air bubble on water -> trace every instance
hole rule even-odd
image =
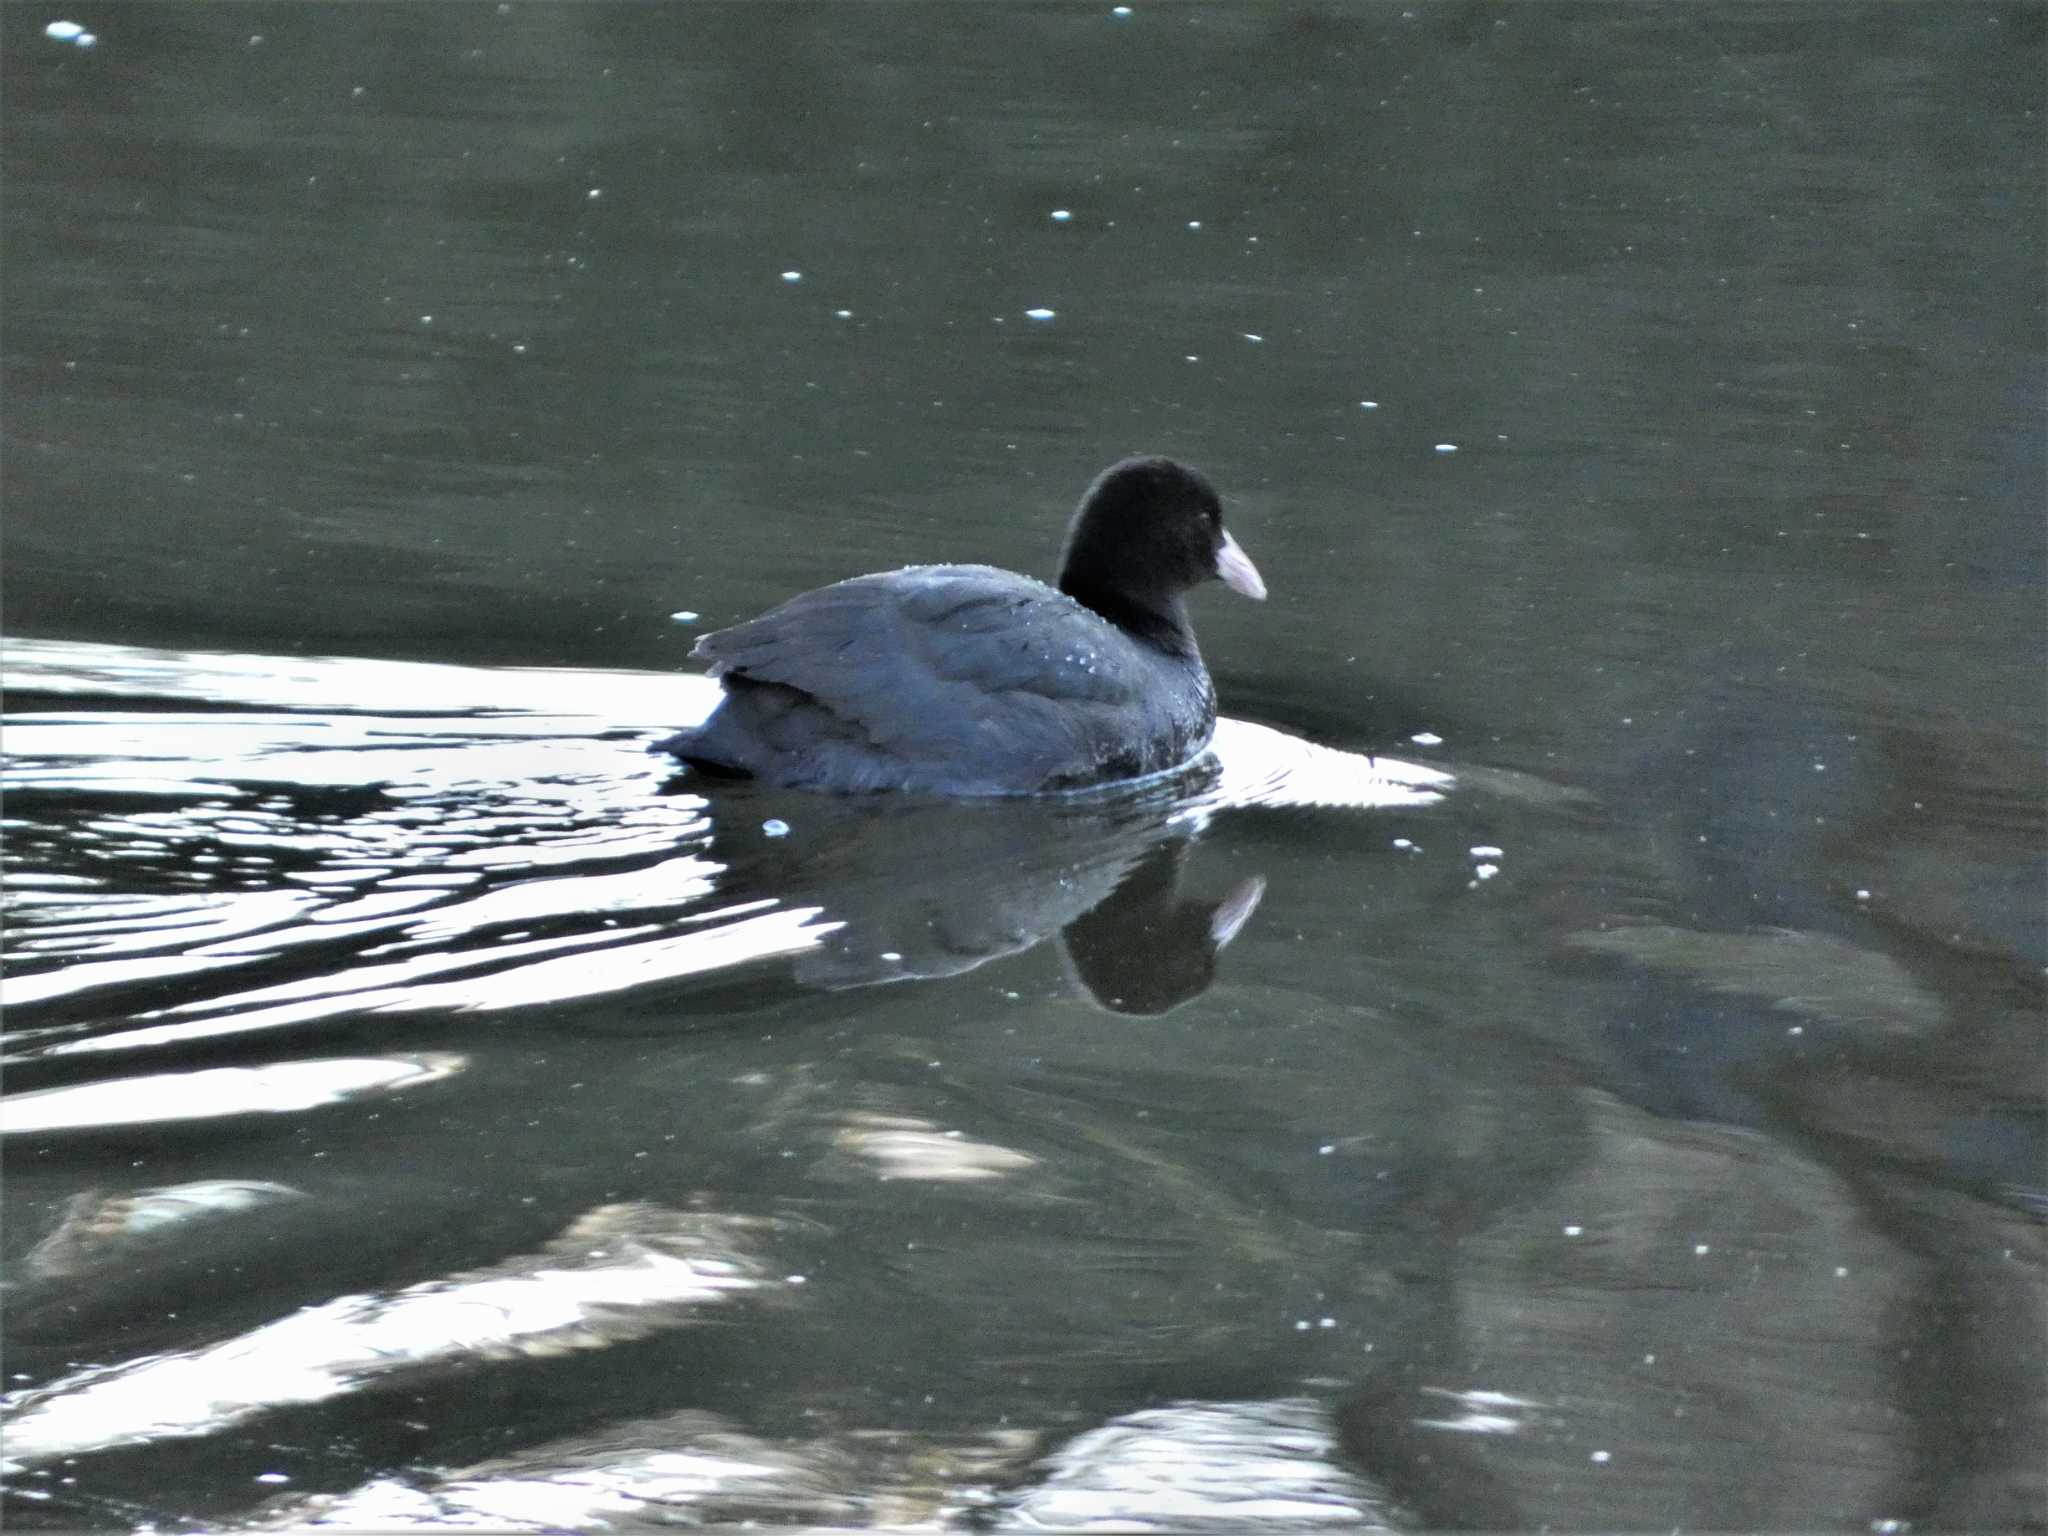
[[[762,831],[768,838],[779,838],[788,835],[790,828],[787,823],[778,818],[769,818],[762,823]]]

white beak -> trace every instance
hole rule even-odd
[[[1216,557],[1216,573],[1231,590],[1255,600],[1263,600],[1268,593],[1256,566],[1226,530]]]

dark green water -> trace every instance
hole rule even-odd
[[[681,1520],[1042,1528],[1119,1517],[1198,1525],[1900,1530],[2048,1524],[2044,1477],[2044,518],[2043,5],[687,5],[155,5],[0,9],[0,360],[10,927],[4,1137],[8,1518],[25,1528],[207,1528],[270,1517],[382,1529],[461,1519],[548,1530]],[[1216,765],[1184,782],[1067,806],[876,805],[669,783],[639,744],[706,706],[683,661],[693,635],[841,575],[933,559],[1047,570],[1071,502],[1099,467],[1137,449],[1202,465],[1273,592],[1264,606],[1204,593],[1195,614],[1227,716]]]

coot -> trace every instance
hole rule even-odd
[[[693,650],[722,682],[723,697],[705,722],[654,745],[707,773],[829,791],[922,790],[956,796],[1065,791],[1149,774],[1186,763],[1206,749],[1215,723],[1215,696],[1186,615],[1184,595],[1212,576],[1255,600],[1266,595],[1257,569],[1223,527],[1219,497],[1204,476],[1164,457],[1133,457],[1108,468],[1085,493],[1068,531],[1057,587],[985,565],[930,565],[855,577],[798,596],[758,618],[701,637]]]

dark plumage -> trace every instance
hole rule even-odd
[[[798,596],[756,619],[703,636],[693,650],[723,683],[723,698],[703,724],[655,744],[705,772],[825,790],[905,789],[978,796],[1069,789],[1145,775],[1189,762],[1206,747],[1214,727],[1215,696],[1185,613],[1185,593],[1214,576],[1254,599],[1266,595],[1257,571],[1223,528],[1219,498],[1204,477],[1165,458],[1140,457],[1111,466],[1087,491],[1069,527],[1057,590],[1028,577],[981,565],[918,566],[852,578]]]

